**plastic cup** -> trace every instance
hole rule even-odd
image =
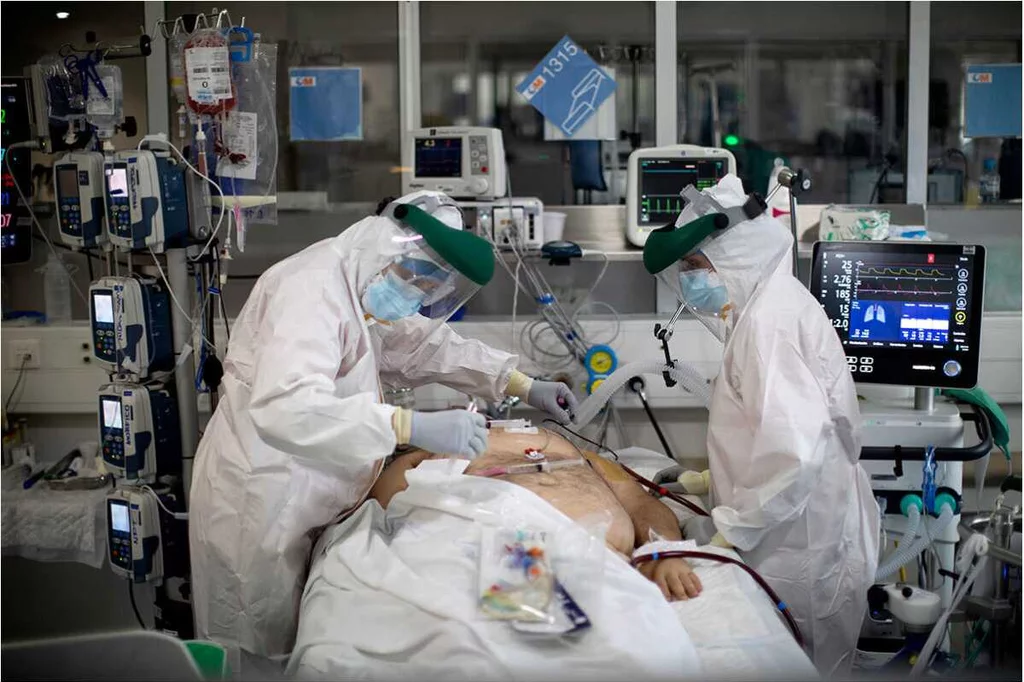
[[[544,211],[543,218],[544,242],[561,241],[563,237],[566,215],[565,213],[549,211]]]

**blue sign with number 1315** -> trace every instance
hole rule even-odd
[[[523,81],[516,88],[530,103],[567,136],[571,137],[594,114],[602,103],[613,94],[616,87],[615,81],[566,34]]]

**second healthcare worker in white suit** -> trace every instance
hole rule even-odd
[[[753,219],[734,213],[729,222],[717,207],[698,206],[696,201],[686,206],[675,227],[652,234],[645,248],[645,265],[665,280],[725,346],[709,409],[708,448],[715,542],[734,546],[774,589],[793,612],[818,670],[825,675],[841,675],[849,670],[877,566],[879,514],[866,471],[859,465],[861,420],[855,390],[840,341],[819,304],[792,274],[792,234],[781,223],[763,214]],[[733,213],[749,201],[738,178],[731,174],[703,193]]]
[[[463,230],[461,209],[444,194],[421,192],[402,198],[331,239],[323,240],[273,266],[261,276],[233,327],[225,363],[222,398],[197,451],[191,494],[190,543],[198,636],[224,643],[234,650],[268,658],[288,653],[294,641],[299,603],[311,547],[319,530],[362,502],[395,445],[408,444],[433,452],[473,458],[486,448],[487,433],[482,416],[462,409],[422,414],[383,404],[381,384],[409,387],[435,382],[490,401],[511,394],[565,422],[576,405],[571,392],[564,384],[532,380],[516,370],[517,357],[455,334],[444,321],[493,276],[494,260],[490,244]]]

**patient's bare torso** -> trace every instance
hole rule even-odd
[[[630,517],[600,475],[587,462],[583,464],[548,472],[494,476],[528,489],[574,520],[585,521],[588,516],[606,514],[610,524],[606,537],[607,543],[615,550],[628,556],[634,548],[634,528]],[[488,447],[484,455],[471,462],[466,471],[468,475],[477,475],[491,468],[532,463],[524,451],[529,448],[540,450],[548,462],[581,459],[581,453],[570,443],[556,434],[543,430],[536,434],[517,434],[493,429],[489,434]],[[587,457],[597,457],[589,452]]]

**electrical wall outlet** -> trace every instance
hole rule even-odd
[[[10,369],[17,370],[21,369],[24,365],[24,369],[40,369],[42,360],[41,355],[41,342],[37,339],[27,339],[14,341],[10,343]]]

